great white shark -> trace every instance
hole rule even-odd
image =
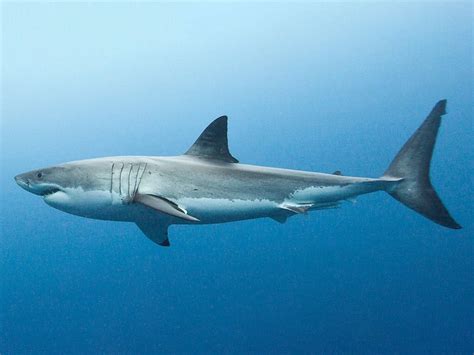
[[[434,107],[428,116],[397,154],[383,175],[378,178],[344,176],[338,171],[332,174],[310,172],[241,164],[229,152],[227,134],[227,117],[223,116],[216,119],[206,128],[185,154],[171,157],[139,156],[118,156],[76,161],[24,173],[15,177],[16,182],[27,191],[41,196],[48,205],[68,213],[93,219],[134,222],[150,240],[162,246],[169,246],[168,227],[173,224],[209,224],[268,217],[283,224],[289,217],[315,210],[335,208],[343,201],[352,199],[359,195],[380,191],[385,191],[403,204],[436,223],[449,228],[456,229],[462,228],[450,215],[432,186],[429,175],[431,158],[442,116],[446,113],[446,100],[441,100]]]

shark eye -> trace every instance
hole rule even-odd
[[[37,175],[38,178],[41,178],[43,176],[42,172],[38,172]]]

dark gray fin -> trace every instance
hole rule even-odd
[[[431,160],[434,147],[442,116],[446,113],[446,100],[441,100],[434,107],[426,119],[405,144],[396,156],[385,173],[383,177],[388,179],[399,178],[404,179],[387,190],[391,195],[405,205],[438,224],[454,229],[458,229],[462,227],[452,218],[435,191],[432,185],[429,177]]]
[[[145,194],[141,194],[137,193],[134,198],[134,202],[140,203],[155,210],[166,214],[175,217],[194,222],[199,222],[199,219],[187,214],[186,210],[180,207],[175,203],[165,198],[153,195]]]
[[[338,175],[338,176],[342,175],[342,172],[339,170],[337,170],[333,172],[332,175]]]
[[[136,224],[145,235],[152,241],[160,246],[169,247],[170,243],[168,237],[168,229],[169,225],[167,224],[160,223],[160,219],[155,221],[147,222],[136,222]]]
[[[231,163],[238,163],[238,160],[231,155],[228,148],[227,127],[227,116],[221,116],[212,122],[201,134],[196,141],[185,154],[186,155],[194,156],[202,158]]]

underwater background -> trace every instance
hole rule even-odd
[[[473,147],[473,6],[471,2],[327,3],[24,3],[2,2],[2,97],[1,166],[0,353],[5,354],[32,353],[174,353],[178,352],[281,353],[336,352],[373,353],[470,353],[474,352]],[[360,197],[356,203],[345,203],[341,209],[311,212],[309,216],[296,216],[283,225],[269,219],[205,226],[171,226],[170,231],[171,248],[160,248],[148,240],[133,224],[97,221],[69,215],[48,207],[39,197],[23,191],[13,180],[15,174],[72,160],[118,155],[176,155],[186,151],[209,122],[221,115],[229,115],[229,151],[243,163],[361,176],[380,176],[396,153],[439,99],[448,99],[448,115],[444,116],[432,164],[432,182],[455,219],[464,227],[460,230],[448,230],[423,218],[382,192]]]

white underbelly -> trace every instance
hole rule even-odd
[[[84,217],[103,220],[126,221],[134,221],[146,211],[145,207],[137,204],[129,203],[129,201],[124,201],[123,197],[116,193],[105,190],[99,190],[85,191],[80,188],[69,188],[44,197],[44,201],[49,205],[55,208],[68,213]]]
[[[187,213],[197,218],[203,223],[215,223],[263,217],[272,215],[278,208],[278,204],[272,201],[263,199],[253,200],[227,199],[199,198],[181,198],[176,201],[179,206],[187,210]]]

